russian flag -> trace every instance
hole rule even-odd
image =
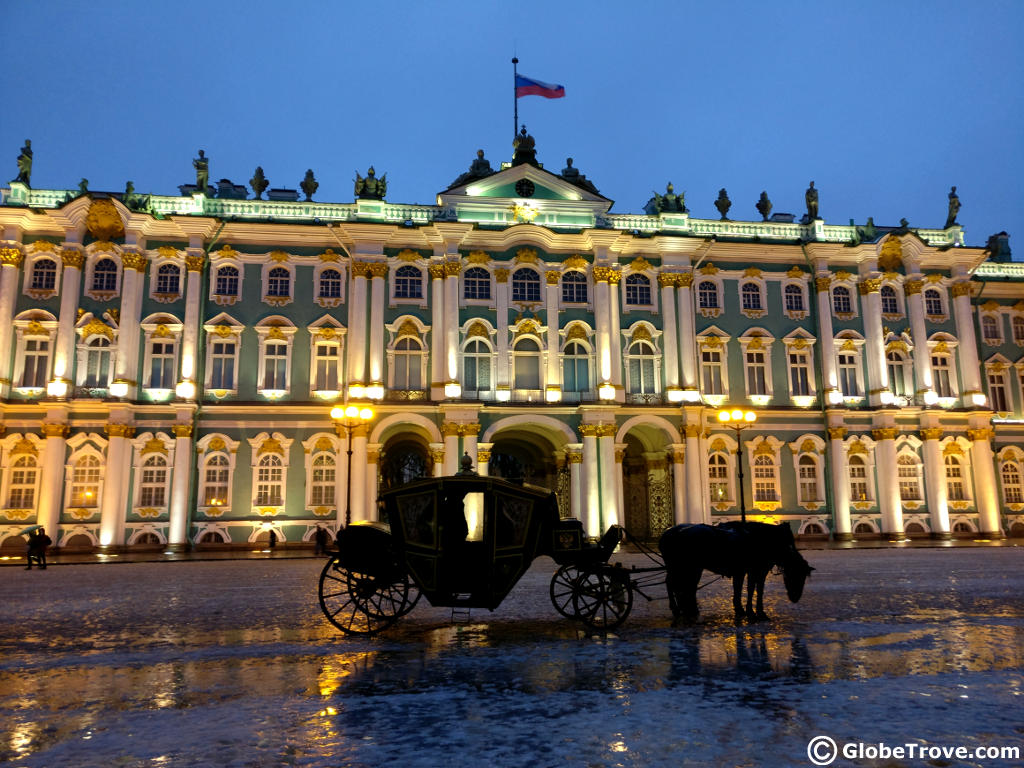
[[[556,98],[561,98],[565,96],[565,91],[564,86],[560,85],[547,83],[517,74],[515,78],[515,92],[516,98],[531,95],[536,95],[551,99]]]

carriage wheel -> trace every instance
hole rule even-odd
[[[567,618],[576,619],[578,615],[575,610],[573,598],[576,592],[576,583],[581,573],[580,568],[572,563],[560,567],[552,577],[549,591],[552,604],[558,613]]]
[[[319,584],[319,599],[322,610],[331,623],[346,634],[371,635],[386,629],[411,608],[409,596],[410,585],[406,573],[397,579],[387,578],[349,570],[343,567],[335,556],[330,559],[322,571]]]
[[[604,567],[597,570],[589,570],[582,573],[576,581],[572,601],[576,616],[592,629],[611,630],[621,625],[629,615],[633,601],[632,587],[627,573],[616,573],[614,569]]]
[[[422,595],[420,591],[414,583],[410,582],[408,586],[408,594],[405,602],[397,615],[397,618],[404,616],[410,612],[418,603]]]

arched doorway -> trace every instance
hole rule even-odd
[[[502,478],[511,482],[545,488],[556,493],[561,517],[571,516],[569,469],[563,458],[556,454],[556,448],[547,438],[536,433],[511,429],[500,432],[495,438],[487,468],[488,475]]]
[[[625,436],[625,447],[622,462],[623,502],[623,523],[630,535],[640,539],[656,539],[668,528],[674,525],[673,472],[681,468],[669,460],[668,443],[665,433],[652,425],[640,424],[632,428]]]
[[[430,459],[427,445],[414,437],[403,435],[394,438],[386,443],[381,451],[379,483],[379,491],[384,491],[399,487],[414,480],[430,476]]]

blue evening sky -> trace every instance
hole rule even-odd
[[[93,190],[121,191],[130,178],[139,192],[177,194],[177,185],[195,181],[191,161],[201,147],[211,159],[210,178],[246,183],[261,164],[272,186],[297,188],[307,168],[316,171],[320,201],[352,201],[355,171],[386,173],[393,202],[431,203],[483,148],[493,166],[512,157],[512,54],[519,55],[519,73],[566,86],[566,99],[522,98],[518,115],[537,140],[538,159],[557,174],[568,156],[613,201],[613,212],[636,212],[671,180],[696,217],[718,218],[713,203],[721,187],[728,188],[734,219],[760,219],[753,205],[765,189],[779,212],[803,213],[803,193],[812,178],[820,190],[820,213],[827,223],[873,220],[879,225],[944,226],[950,185],[958,185],[967,244],[983,245],[991,233],[1007,230],[1018,258],[1024,258],[1024,45],[1024,2],[983,0],[704,2],[350,2],[61,2],[0,0],[0,21],[8,47],[1,76],[4,111],[0,119],[0,168],[5,182],[16,175],[16,157],[25,137],[34,141],[33,187],[74,188],[86,176]]]

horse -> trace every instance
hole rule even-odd
[[[791,528],[785,523],[775,524],[730,522],[718,526],[683,524],[667,529],[658,545],[666,566],[666,581],[671,609],[674,616],[695,619],[699,613],[696,595],[702,572],[708,570],[733,579],[733,605],[736,619],[764,620],[768,618],[763,609],[763,592],[766,575],[776,566],[781,569],[788,598],[795,603],[800,599],[807,578],[813,569],[797,550]],[[744,578],[748,584],[746,608],[744,612],[742,593]],[[756,591],[756,609],[751,605]]]

